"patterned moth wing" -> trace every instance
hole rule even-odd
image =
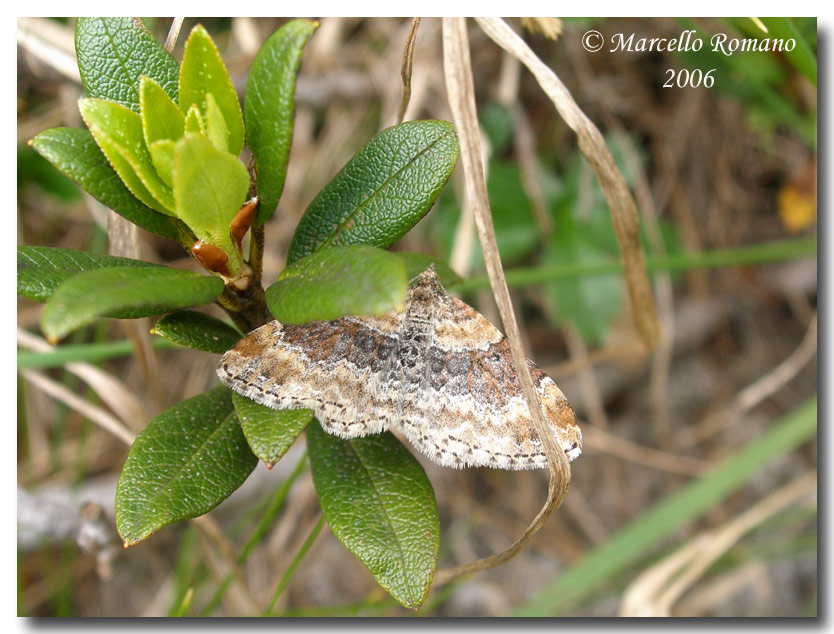
[[[446,294],[432,267],[416,278],[409,290],[403,312],[371,317],[353,317],[289,327],[274,321],[252,332],[222,356],[217,375],[225,385],[254,401],[273,408],[311,408],[326,431],[347,439],[390,430],[400,433],[420,451],[440,465],[453,467],[482,466],[515,470],[547,467],[546,458],[525,400],[506,339],[490,322],[467,304]],[[581,453],[582,436],[569,403],[554,382],[528,360],[537,394],[555,439],[571,461]]]

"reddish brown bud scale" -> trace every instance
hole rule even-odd
[[[228,255],[216,246],[199,241],[197,241],[192,248],[192,252],[195,258],[206,270],[218,273],[226,277],[231,277],[231,273],[228,268],[227,264],[228,260]]]
[[[250,228],[254,219],[258,204],[258,198],[254,197],[244,203],[230,224],[230,233],[232,238],[239,250],[242,249],[242,241],[246,233]]]

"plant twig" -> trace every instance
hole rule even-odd
[[[441,585],[461,575],[479,571],[499,565],[516,555],[562,502],[570,482],[570,467],[565,453],[559,448],[550,432],[538,402],[522,345],[499,255],[488,200],[481,156],[478,124],[474,96],[474,89],[465,18],[443,18],[443,45],[444,67],[448,96],[461,143],[461,156],[466,176],[467,188],[475,213],[476,223],[491,284],[511,349],[513,358],[535,428],[546,454],[550,471],[547,501],[521,537],[505,551],[493,556],[449,569],[438,571],[433,585]]]
[[[403,92],[397,122],[402,124],[411,96],[411,81],[414,49],[415,45],[417,32],[421,19],[420,17],[414,17],[412,21],[403,52],[401,73],[403,84]]]
[[[264,290],[260,283],[251,282],[243,292],[232,285],[227,285],[221,295],[215,300],[227,313],[242,332],[247,333],[267,322],[269,318],[266,305]]]
[[[576,104],[569,92],[553,71],[540,60],[520,37],[500,18],[476,18],[477,22],[487,35],[508,52],[517,57],[534,75],[542,88],[551,99],[559,113],[568,125],[577,135],[580,150],[593,168],[610,208],[613,223],[621,252],[634,321],[641,338],[648,349],[653,349],[659,339],[659,328],[652,294],[645,268],[644,260],[639,238],[639,226],[636,206],[623,177],[616,166],[600,132]]]
[[[248,263],[252,271],[250,284],[255,284],[260,285],[262,277],[263,267],[263,257],[265,245],[265,228],[263,224],[257,226],[253,226],[250,230],[250,238],[249,259]]]
[[[184,17],[174,17],[164,44],[165,49],[170,53],[173,53],[184,19]]]

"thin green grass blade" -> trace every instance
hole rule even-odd
[[[817,403],[814,397],[778,421],[762,436],[732,454],[702,477],[690,483],[649,510],[586,555],[530,601],[516,609],[515,616],[555,616],[564,613],[587,597],[604,584],[615,581],[631,565],[635,564],[655,546],[679,529],[700,517],[742,486],[757,472],[776,458],[786,454],[815,435],[817,424]]]
[[[687,252],[667,255],[662,257],[646,256],[646,268],[648,272],[661,271],[675,272],[701,269],[720,268],[760,265],[815,256],[817,252],[817,239],[814,237],[777,241],[748,246],[699,252]],[[506,270],[506,280],[509,287],[527,286],[555,280],[588,276],[608,275],[622,272],[623,268],[621,262],[613,260],[609,262],[595,262],[574,264],[570,266],[518,268]],[[489,287],[489,282],[486,276],[470,278],[449,288],[457,292],[469,291]]]

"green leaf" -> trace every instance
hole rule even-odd
[[[325,246],[357,244],[386,247],[397,241],[427,213],[454,169],[459,153],[458,141],[453,124],[442,121],[412,121],[382,131],[355,155],[311,203],[298,225],[289,250],[288,264]]]
[[[270,469],[282,457],[313,418],[313,411],[308,409],[276,410],[262,405],[234,392],[232,398],[236,414],[240,422],[241,427],[251,450]]]
[[[142,76],[140,83],[140,97],[141,117],[145,141],[148,147],[155,141],[162,139],[177,140],[184,134],[184,116],[176,104],[164,91],[159,85],[147,76]]]
[[[404,261],[406,268],[406,277],[410,281],[433,265],[441,283],[446,289],[460,284],[463,280],[443,259],[421,253],[403,252],[396,252],[396,255]]]
[[[17,294],[36,301],[45,302],[52,296],[58,286],[68,279],[81,272],[104,268],[129,267],[152,267],[157,265],[140,260],[104,255],[98,255],[87,252],[49,247],[27,246],[18,246],[17,251]]]
[[[218,354],[222,354],[234,345],[243,336],[235,328],[220,320],[203,313],[187,310],[182,310],[164,316],[157,322],[151,332],[177,344],[195,349]]]
[[[230,234],[230,224],[248,195],[250,183],[248,171],[234,155],[216,149],[208,139],[202,135],[188,134],[177,142],[175,151],[174,192],[177,214],[194,232],[200,239],[221,249],[229,256],[228,266],[232,273],[237,273],[242,265],[241,257],[233,243]]]
[[[293,20],[278,29],[262,46],[252,64],[247,83],[244,104],[247,142],[254,158],[257,171],[257,191],[260,201],[256,225],[263,224],[275,211],[284,185],[292,136],[296,79],[301,60],[302,51],[318,24],[305,20]]]
[[[407,289],[407,281],[404,261],[395,254],[363,245],[355,245],[347,247],[335,247],[319,251],[298,261],[284,270],[273,285],[266,290],[266,303],[275,318],[285,324],[300,324],[321,320],[332,320],[348,315],[364,315],[381,314],[402,309]]]
[[[217,149],[223,152],[229,152],[229,131],[222,114],[216,101],[211,93],[206,93],[206,133],[208,138]]]
[[[156,172],[152,159],[145,143],[141,116],[113,102],[97,99],[84,99],[79,102],[79,109],[84,120],[97,143],[117,173],[133,194],[146,205],[163,213],[172,214],[174,207],[172,191],[160,178]]]
[[[87,130],[70,128],[54,128],[40,133],[31,142],[33,148],[100,202],[136,225],[152,233],[179,241],[190,246],[195,240],[189,229],[177,219],[161,214],[139,201],[130,191],[119,177]]]
[[[160,139],[150,144],[149,150],[153,165],[159,177],[168,187],[173,188],[174,153],[175,153],[176,142],[170,139]]]
[[[558,322],[570,322],[576,327],[584,339],[590,343],[599,343],[604,339],[612,322],[621,314],[623,297],[622,280],[618,275],[586,276],[551,281],[543,287],[545,306],[551,319]],[[543,256],[543,265],[550,267],[587,264],[610,261],[615,255],[597,244],[603,239],[599,234],[614,230],[608,225],[596,225],[586,222],[581,225],[573,218],[573,211],[563,210],[557,216],[557,230],[553,235]]]
[[[185,118],[185,131],[189,133],[196,133],[205,135],[206,129],[203,119],[196,104],[189,108]]]
[[[439,517],[433,489],[420,464],[396,438],[388,432],[348,441],[326,434],[317,423],[307,427],[307,440],[313,479],[325,518],[335,536],[361,561],[366,565],[379,584],[407,608],[418,608],[425,599],[435,571],[439,542]]]
[[[48,161],[31,147],[25,144],[18,144],[17,149],[17,196],[19,200],[28,187],[31,185],[63,202],[69,202],[81,200],[81,193],[76,185]]]
[[[103,268],[79,273],[62,283],[48,300],[41,317],[41,327],[50,342],[55,342],[73,330],[102,316],[120,318],[135,318],[155,315],[211,302],[223,292],[224,284],[220,278],[201,275],[193,272],[162,267],[126,268]]]
[[[88,96],[113,101],[137,113],[140,111],[139,85],[141,76],[145,75],[156,81],[173,101],[177,101],[179,66],[176,61],[144,26],[132,17],[79,17],[76,22],[75,44],[80,74]]]
[[[115,507],[117,529],[126,546],[136,544],[164,526],[206,513],[226,498],[241,485],[256,466],[257,460],[249,449],[234,413],[229,389],[220,387],[177,404],[153,419],[137,437],[132,446],[117,486]]]
[[[201,114],[206,115],[206,94],[211,93],[216,101],[229,131],[229,151],[236,157],[242,149],[244,140],[244,124],[238,96],[217,48],[207,31],[200,25],[196,25],[186,41],[180,73],[180,110],[186,114],[191,105],[196,104]]]

